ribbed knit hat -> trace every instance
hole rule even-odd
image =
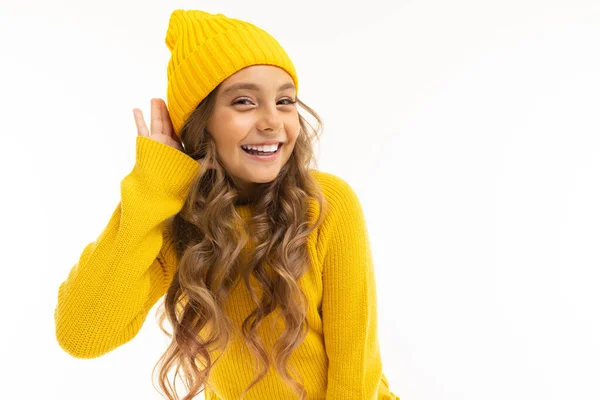
[[[177,9],[171,14],[165,40],[171,54],[167,69],[167,105],[175,133],[179,137],[182,125],[199,103],[220,83],[236,72],[246,67],[259,64],[272,65],[282,68],[292,77],[298,94],[298,85],[295,67],[282,46],[267,32],[248,22],[228,17],[222,14],[213,14],[198,10],[189,10]]]

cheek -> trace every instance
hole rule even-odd
[[[295,141],[299,135],[301,127],[299,121],[296,119],[291,122],[285,126],[286,131],[288,134],[288,139],[291,141]]]
[[[222,154],[229,153],[236,149],[246,136],[246,131],[235,125],[225,123],[219,125],[217,130],[212,136],[218,149]]]
[[[221,137],[239,138],[243,138],[245,134],[248,130],[252,123],[248,116],[228,110],[219,110],[213,113],[211,120],[211,124],[213,131]]]
[[[295,143],[297,140],[299,136],[300,132],[300,128],[298,125],[298,128],[293,132],[295,132],[292,138],[291,137],[291,141]]]

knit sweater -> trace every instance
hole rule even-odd
[[[94,241],[86,245],[76,263],[58,289],[58,298],[54,314],[56,339],[63,350],[76,358],[96,358],[132,340],[138,333],[150,310],[166,292],[177,269],[177,257],[173,243],[165,228],[165,221],[181,210],[193,180],[199,171],[199,163],[181,151],[146,137],[138,136],[136,140],[136,160],[133,169],[121,182],[121,199],[104,229]],[[311,266],[298,282],[309,302],[307,317],[309,329],[304,341],[292,354],[289,362],[300,374],[310,400],[324,399],[333,400],[400,400],[391,390],[382,369],[377,326],[377,301],[374,271],[364,215],[357,195],[346,181],[334,174],[311,170],[330,205],[325,220],[308,238],[307,245]],[[236,400],[255,377],[249,351],[238,336],[228,346],[213,365],[209,378],[211,389],[204,387],[205,399],[210,400]],[[296,398],[272,366],[267,375],[246,393],[246,400],[285,399]],[[255,306],[244,284],[235,285],[225,305],[226,313],[239,327]],[[267,348],[271,348],[282,329],[270,329],[275,312],[265,318],[258,331]],[[236,205],[235,210],[245,220],[252,216],[249,205]],[[308,209],[311,222],[316,219],[316,207]],[[250,240],[243,253],[249,255],[254,246]]]

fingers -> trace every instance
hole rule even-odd
[[[151,134],[163,134],[163,126],[162,113],[160,105],[160,99],[151,98],[151,124],[150,128]]]
[[[161,109],[163,134],[167,135],[172,136],[173,132],[172,124],[168,110],[166,105],[163,99],[156,99],[159,101],[160,109]]]
[[[170,116],[167,106],[163,99],[159,99],[162,113],[163,130],[163,134],[168,135],[177,142],[181,142],[180,138],[175,134]]]
[[[134,108],[133,111],[135,121],[139,136],[149,136],[154,134],[170,136],[174,139],[176,138],[168,110],[164,101],[159,98],[151,98],[151,115],[150,132],[148,129],[143,118],[142,111],[138,108]]]
[[[135,121],[138,133],[138,136],[144,136],[148,137],[149,133],[143,117],[142,111],[138,108],[134,108],[133,111]]]

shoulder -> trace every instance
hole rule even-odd
[[[319,227],[316,238],[318,259],[323,263],[328,254],[334,254],[338,252],[347,252],[349,247],[356,249],[363,248],[367,234],[365,216],[358,195],[348,181],[341,177],[332,173],[313,170],[311,172],[321,189],[326,202],[324,212],[324,217]]]
[[[335,174],[328,172],[315,170],[311,170],[311,172],[322,191],[323,195],[327,202],[326,213],[328,220],[336,220],[340,217],[362,217],[362,210],[359,198],[356,192],[347,180]]]
[[[328,199],[335,200],[343,199],[348,196],[355,197],[356,193],[350,184],[346,180],[339,176],[329,172],[315,170],[311,170],[311,173],[321,188],[324,194]]]

